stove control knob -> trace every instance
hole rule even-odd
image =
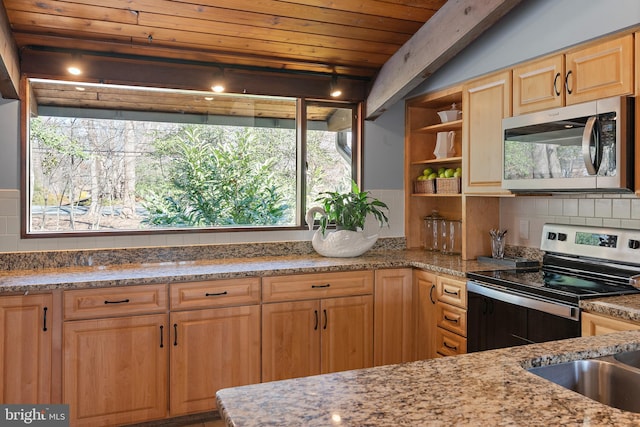
[[[628,242],[628,247],[631,249],[639,249],[640,247],[640,241],[638,240],[630,239]]]
[[[558,238],[557,236],[558,241],[563,241],[563,242],[567,240],[567,234],[563,233],[558,233]]]
[[[557,234],[554,232],[548,232],[547,239],[550,240],[556,240]]]

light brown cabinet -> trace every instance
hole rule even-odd
[[[0,404],[43,404],[52,403],[52,346],[54,329],[52,323],[52,309],[53,299],[51,294],[35,294],[26,296],[4,296],[0,298],[0,364],[2,371],[0,378]]]
[[[150,285],[125,288],[92,289],[68,291],[64,293],[65,319],[63,327],[63,401],[70,405],[70,423],[75,426],[91,426],[125,424],[161,418],[167,416],[167,374],[169,342],[166,285]],[[128,303],[137,315],[125,315]],[[147,312],[139,306],[151,306]]]
[[[502,145],[503,141],[502,130],[502,119],[511,115],[511,71],[503,71],[474,80],[463,85],[463,107],[464,115],[463,138],[463,190],[465,194],[487,194],[504,195],[510,193],[501,188],[502,172]]]
[[[415,359],[414,335],[415,335],[414,308],[413,299],[414,295],[413,274],[412,269],[408,268],[401,269],[387,269],[375,271],[375,287],[374,298],[375,302],[374,317],[374,366],[407,362]]]
[[[634,42],[633,33],[614,39],[592,43],[569,51],[522,64],[513,68],[513,114],[515,115],[615,96],[630,95],[634,94]]]
[[[436,341],[437,319],[437,305],[436,275],[427,271],[419,270],[414,270],[413,276],[415,295],[415,314],[416,321],[415,334],[416,360],[429,359],[437,357]]]
[[[438,354],[445,356],[462,354],[466,353],[466,349],[467,323],[466,319],[467,313],[467,302],[466,281],[460,279],[447,276],[438,276],[436,281],[437,305],[436,324],[437,322],[436,337],[436,350]]]
[[[170,330],[169,408],[171,417],[214,410],[217,406],[215,394],[219,389],[260,382],[260,278],[247,278],[173,284],[170,288],[171,297]]]
[[[294,275],[263,278],[262,289],[264,303],[262,307],[262,381],[270,381],[344,370],[369,367],[373,365],[373,290],[374,274],[371,270],[354,272]]]
[[[614,332],[633,330],[640,330],[640,323],[637,323],[626,320],[619,319],[604,315],[586,312],[581,313],[582,336],[590,336],[601,335]]]

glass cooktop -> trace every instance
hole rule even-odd
[[[468,273],[468,278],[475,281],[496,285],[509,290],[538,296],[548,299],[578,304],[580,299],[627,294],[640,293],[640,290],[619,281],[610,281],[599,278],[593,279],[576,275],[564,274],[545,270],[540,268],[520,269],[484,271]]]

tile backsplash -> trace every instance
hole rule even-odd
[[[218,245],[252,243],[297,242],[310,242],[313,232],[306,230],[290,230],[250,232],[219,232],[116,236],[62,237],[35,238],[21,239],[20,234],[20,190],[0,190],[0,253],[53,251],[60,250],[77,250],[189,246],[196,245]],[[390,222],[389,227],[384,227],[378,231],[381,238],[404,238],[404,192],[399,190],[371,190],[371,195],[385,202],[390,208],[389,218]],[[368,218],[365,228],[366,231],[371,230],[371,234],[375,233],[377,225],[374,218]]]
[[[509,230],[506,243],[517,246],[540,247],[542,228],[544,223],[559,223],[624,228],[640,229],[640,199],[632,194],[620,194],[592,193],[581,194],[542,196],[523,196],[501,199],[500,216],[501,227]]]

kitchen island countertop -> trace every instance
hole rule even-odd
[[[219,390],[217,397],[221,415],[229,427],[288,426],[438,426],[463,425],[572,426],[639,425],[640,414],[618,410],[602,404],[529,373],[525,368],[605,355],[640,348],[640,332],[630,331],[601,336],[578,338],[436,359],[329,374]]]

